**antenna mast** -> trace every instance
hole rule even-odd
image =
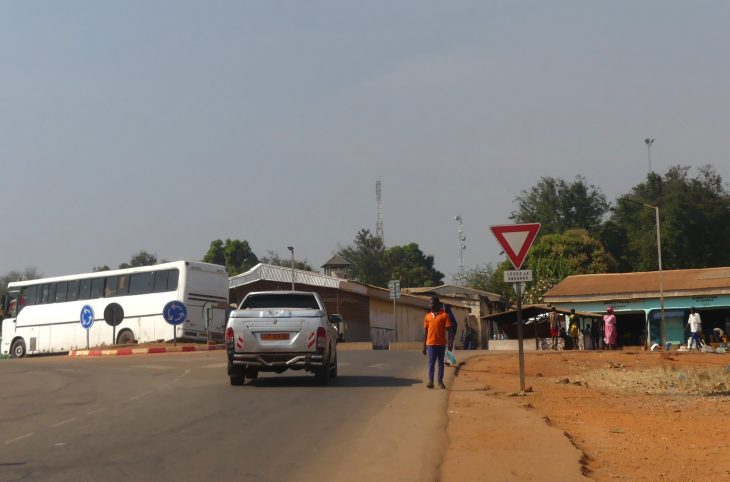
[[[382,193],[381,182],[379,179],[376,183],[377,214],[376,227],[376,237],[380,238],[384,245],[383,213],[382,210]]]
[[[466,248],[465,242],[466,238],[463,233],[463,220],[461,215],[457,215],[454,219],[458,222],[458,235],[459,257],[459,273],[463,278],[464,272],[464,251]]]

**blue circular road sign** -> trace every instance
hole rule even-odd
[[[87,330],[93,325],[95,316],[93,308],[89,305],[85,305],[82,309],[80,315],[80,322],[83,328]]]
[[[177,301],[169,301],[163,309],[163,317],[168,324],[174,325],[178,325],[182,323],[186,320],[187,314],[187,309],[184,303]]]

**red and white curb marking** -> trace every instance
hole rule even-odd
[[[161,347],[122,348],[114,349],[104,349],[74,350],[70,351],[68,355],[74,357],[103,356],[120,356],[129,355],[150,354],[201,351],[223,350],[225,346],[221,344],[219,345],[181,346]]]

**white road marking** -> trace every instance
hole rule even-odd
[[[87,415],[91,415],[97,413],[107,410],[107,408],[106,407],[102,407],[88,412],[86,412]]]
[[[141,368],[153,370],[168,370],[172,368],[172,367],[160,365],[134,365],[133,368]]]
[[[227,365],[227,363],[220,363],[216,364],[213,364],[201,366],[200,368],[206,368],[211,369],[215,368],[216,369],[224,367],[228,366]]]
[[[5,441],[5,444],[10,444],[35,435],[35,433],[28,433],[26,434],[21,436]]]
[[[378,363],[376,364],[368,365],[367,368],[378,368],[386,366],[386,364],[384,363]]]
[[[49,426],[51,428],[55,428],[69,423],[77,419],[75,417],[57,423]]]
[[[178,381],[190,373],[191,370],[186,370],[185,372],[173,380],[172,383],[174,383]]]
[[[127,399],[120,403],[124,403],[132,401],[138,400],[152,393],[151,391],[148,391],[132,397],[131,397]]]
[[[57,447],[61,447],[67,445],[65,442],[58,442],[60,443],[55,443],[54,446]]]

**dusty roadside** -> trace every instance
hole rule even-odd
[[[710,354],[673,354],[669,356],[644,352],[566,352],[526,353],[526,386],[533,391],[523,397],[510,395],[519,390],[517,353],[496,353],[472,357],[461,369],[450,392],[448,433],[450,442],[441,471],[443,481],[484,480],[586,480],[581,473],[594,480],[727,480],[730,476],[730,460],[723,456],[727,431],[724,422],[730,414],[730,355]]]

